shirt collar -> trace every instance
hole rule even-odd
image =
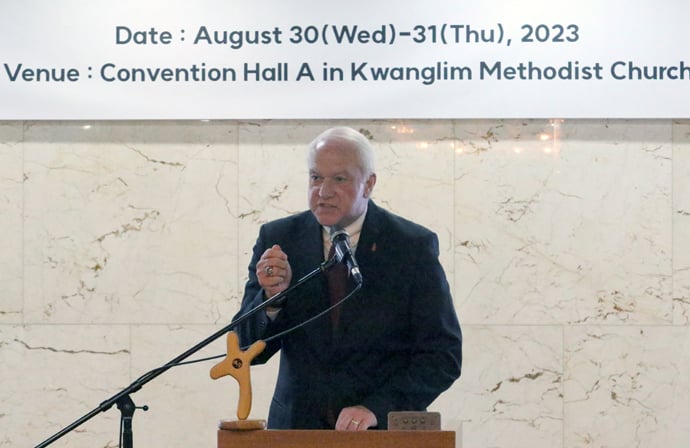
[[[366,212],[343,229],[348,233],[350,242],[350,247],[353,252],[355,251],[362,229],[366,214]],[[330,250],[331,242],[330,238],[331,232],[331,227],[327,226],[322,226],[322,230],[324,253],[324,257],[326,258]]]

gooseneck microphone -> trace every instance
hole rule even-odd
[[[343,229],[333,225],[330,230],[330,236],[331,242],[335,249],[335,254],[337,258],[338,262],[345,264],[352,279],[357,284],[361,284],[363,279],[357,262],[350,248],[349,241],[349,234]]]

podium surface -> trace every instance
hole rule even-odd
[[[374,430],[353,432],[349,431],[319,430],[271,430],[237,431],[218,429],[218,448],[302,448],[317,447],[340,448],[455,448],[455,431],[398,431]]]

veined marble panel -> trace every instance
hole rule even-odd
[[[684,120],[675,122],[673,132],[673,247],[674,303],[674,323],[682,325],[690,325],[690,121]]]
[[[172,122],[168,123],[101,123],[93,124],[71,123],[35,123],[28,125],[25,135],[25,282],[26,320],[33,322],[213,322],[226,320],[229,300],[239,295],[238,290],[230,279],[236,271],[236,220],[237,152],[235,127],[227,123]]]
[[[572,323],[670,323],[672,319],[672,295],[671,158],[671,124],[667,121],[616,121],[610,122],[533,120],[525,121],[459,123],[456,130],[458,141],[456,177],[456,300],[465,323]]]
[[[550,448],[573,447],[685,446],[690,438],[689,329],[690,317],[690,124],[689,120],[574,121],[393,120],[385,121],[133,122],[0,123],[0,278],[4,283],[0,299],[0,447],[35,445],[79,417],[147,371],[163,364],[225,325],[238,308],[250,255],[260,223],[307,209],[306,144],[322,130],[341,123],[367,132],[376,148],[378,181],[372,197],[381,205],[439,233],[442,260],[452,284],[465,339],[463,375],[430,409],[442,412],[444,429],[463,429],[465,446]],[[171,369],[132,396],[137,404],[151,407],[135,414],[136,445],[214,445],[217,420],[236,416],[237,383],[229,377],[214,381],[207,374],[217,360]],[[120,412],[110,409],[53,445],[57,447],[116,446]],[[266,418],[277,372],[277,356],[267,365],[252,368],[254,404],[251,418]],[[197,356],[225,354],[224,337]]]
[[[52,325],[18,326],[0,325],[0,345],[2,360],[0,364],[0,376],[2,383],[0,390],[0,425],[2,432],[0,443],[1,447],[35,446],[57,433],[96,408],[128,382],[130,350],[129,329],[125,326],[111,326],[105,331],[100,325]],[[119,412],[114,408],[106,413],[100,413],[51,445],[55,447],[117,446],[119,430]]]
[[[23,250],[22,209],[23,205],[22,190],[22,126],[21,122],[0,122],[0,227],[2,231],[0,235],[0,298],[0,323],[21,323],[23,316],[23,279]]]
[[[465,325],[463,329],[463,365],[462,376],[453,386],[434,402],[430,410],[441,410],[444,430],[456,430],[462,427],[463,447],[553,448],[562,446],[563,413],[562,409],[563,335],[561,326],[485,326]]]
[[[690,370],[690,328],[666,326],[574,326],[565,329],[564,428],[564,447],[685,447],[690,439],[690,378],[687,374]]]

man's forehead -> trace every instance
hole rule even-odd
[[[328,174],[333,176],[340,175],[346,175],[350,174],[350,170],[344,169],[340,169],[336,171],[329,171],[328,168],[330,167],[324,167],[327,169],[323,170],[320,170],[315,167],[313,167],[309,169],[309,173],[312,174],[323,174],[324,172],[328,172]],[[351,168],[357,168],[355,167],[348,167]]]

